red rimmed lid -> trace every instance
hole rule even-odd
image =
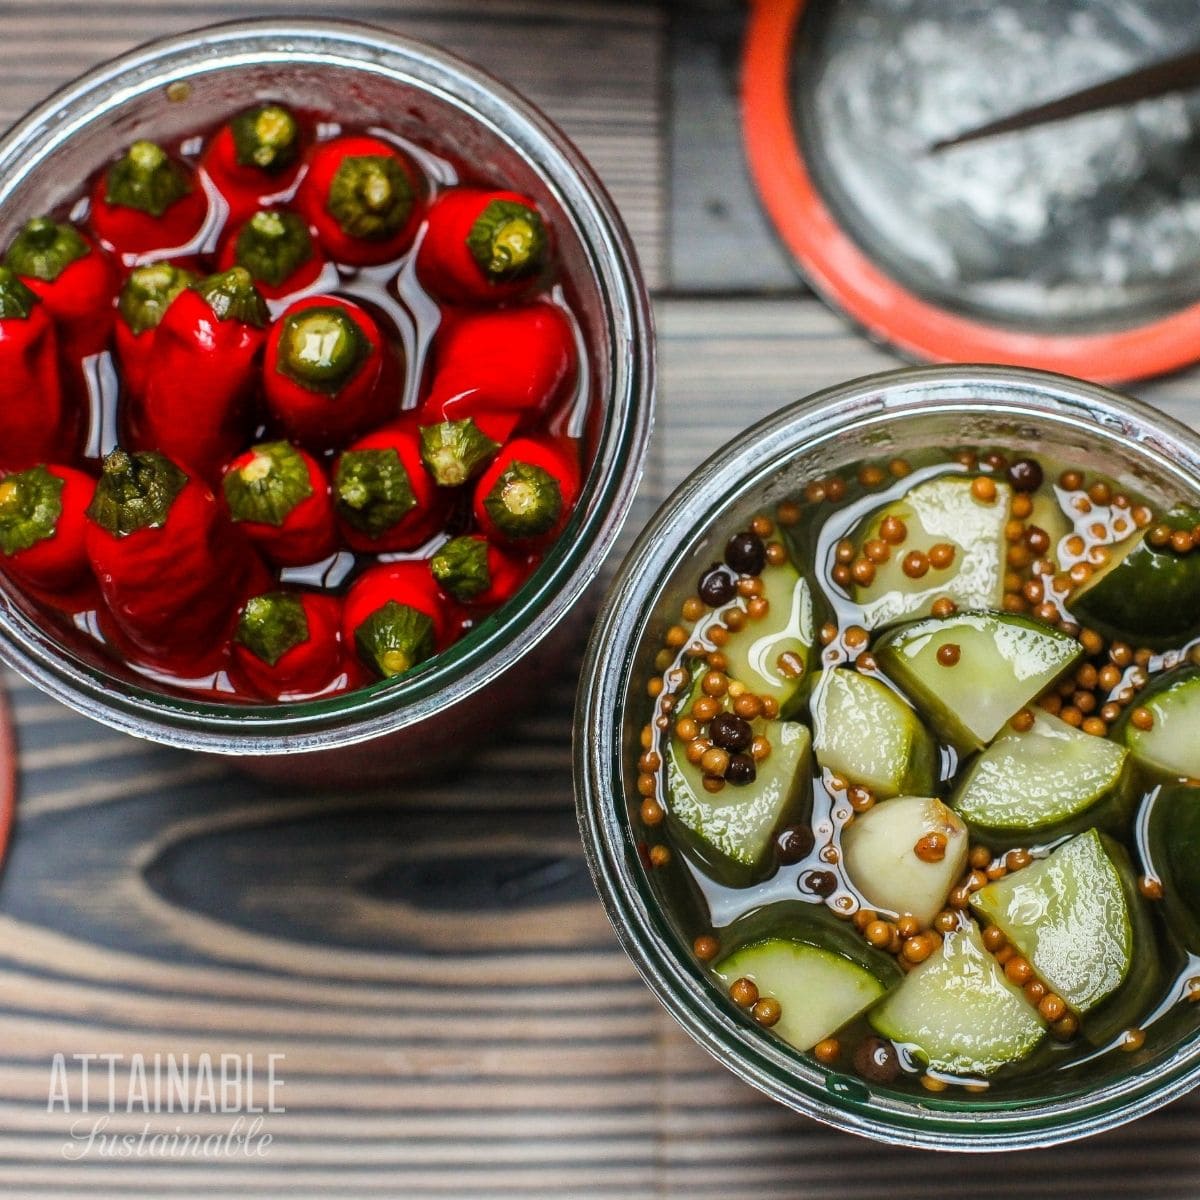
[[[882,265],[849,231],[820,187],[796,123],[793,87],[797,32],[808,6],[804,0],[754,0],[745,43],[742,76],[743,129],[750,167],[766,211],[809,282],[824,297],[875,336],[916,359],[938,362],[991,362],[1040,368],[1112,384],[1180,369],[1200,359],[1200,303],[1188,302],[1174,310],[1116,328],[1039,331],[1035,322],[994,321],[929,298]]]

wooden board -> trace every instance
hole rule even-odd
[[[577,658],[564,662],[539,711],[457,775],[371,795],[285,793],[237,775],[222,763],[137,742],[95,726],[9,678],[21,749],[21,802],[12,853],[0,883],[0,1196],[22,1197],[276,1198],[443,1197],[784,1197],[916,1200],[962,1190],[963,1159],[891,1149],[827,1130],[768,1102],[735,1080],[676,1029],[622,955],[590,888],[573,819],[569,741]],[[452,0],[358,6],[329,0],[316,11],[352,13],[444,43],[505,74],[553,113],[596,161],[626,212],[654,281],[662,283],[662,15],[653,5]],[[748,422],[815,388],[894,364],[815,301],[720,297],[659,302],[663,390],[658,429],[639,509],[642,517],[693,465]],[[269,1153],[202,1161],[78,1155],[69,1131],[82,1114],[46,1110],[54,1054],[205,1054],[281,1054],[284,1113],[268,1116]],[[1200,1194],[1200,1162],[1189,1147],[1200,1104],[1189,1098],[1108,1138],[1062,1149],[971,1161],[989,1195],[1006,1197],[1193,1197]],[[141,38],[246,10],[234,4],[181,7],[153,0],[81,4],[10,4],[0,10],[0,114],[8,119],[57,81]],[[1200,420],[1195,375],[1156,385],[1146,393],[1184,419]],[[228,1118],[198,1113],[156,1123],[203,1136],[227,1130]],[[145,1118],[118,1111],[106,1132],[137,1134]],[[288,0],[267,0],[256,12],[296,12]]]

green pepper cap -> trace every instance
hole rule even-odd
[[[235,246],[235,260],[238,265],[246,268],[256,280],[275,287],[283,284],[300,266],[313,258],[313,242],[307,226],[297,214],[284,211],[259,211],[247,222],[238,235]]]
[[[539,214],[529,206],[508,200],[492,200],[474,222],[466,240],[468,248],[483,274],[494,283],[508,282],[534,275],[543,267],[547,242],[545,228]]]
[[[438,584],[458,599],[465,602],[485,592],[491,586],[491,576],[488,564],[488,547],[486,541],[474,536],[460,536],[448,541],[435,553],[430,562],[431,573]]]
[[[287,441],[258,444],[251,449],[252,457],[243,466],[229,471],[223,479],[223,490],[234,522],[251,521],[279,527],[298,504],[314,493],[308,467],[302,455]]]
[[[347,524],[371,537],[378,537],[393,527],[418,504],[406,469],[394,449],[368,449],[344,452],[338,460],[335,470],[333,489],[336,508]]]
[[[485,435],[471,418],[455,421],[444,421],[435,425],[421,427],[421,456],[437,484],[446,487],[459,486],[475,476],[500,448],[500,444]]]
[[[308,622],[302,602],[295,595],[284,592],[271,592],[254,597],[247,602],[240,615],[234,637],[235,641],[244,646],[263,662],[273,667],[285,653],[308,640],[310,634]]]
[[[265,302],[255,286],[251,275],[245,267],[235,266],[229,270],[206,277],[191,286],[209,305],[218,319],[223,321],[233,319],[258,328],[266,327],[269,319],[269,313]]]
[[[119,294],[117,310],[135,335],[157,327],[170,304],[180,293],[196,282],[197,277],[193,272],[165,261],[137,267],[129,275]]]
[[[48,282],[54,281],[71,263],[90,253],[90,246],[74,226],[68,223],[59,223],[48,217],[38,217],[28,221],[14,240],[5,257],[5,263],[20,275]]]
[[[24,319],[28,318],[34,306],[38,301],[38,297],[18,276],[9,266],[0,266],[0,319],[16,318]]]
[[[279,339],[276,370],[308,390],[330,395],[337,393],[351,380],[370,353],[370,343],[359,325],[345,309],[333,306],[314,306],[285,317]]]
[[[115,536],[123,536],[145,528],[158,527],[164,524],[174,501],[188,481],[188,476],[165,456],[155,451],[129,453],[118,446],[103,459],[101,476],[87,514],[95,523]]]
[[[65,482],[41,464],[27,470],[10,475],[0,482],[0,551],[6,556],[11,556],[53,536],[62,512],[62,493]]]
[[[281,173],[296,162],[299,152],[299,127],[291,111],[277,103],[246,110],[233,118],[230,123],[236,160],[241,166],[258,168],[270,174]]]
[[[131,145],[124,156],[110,167],[106,176],[105,199],[108,204],[136,209],[158,218],[173,204],[193,189],[183,167],[168,156],[161,147],[151,141],[139,140]]]
[[[338,167],[330,186],[326,207],[346,235],[367,240],[385,240],[399,231],[409,219],[414,203],[412,183],[399,161],[394,157],[383,155],[347,156]]]
[[[521,538],[538,536],[552,529],[562,513],[563,504],[560,486],[554,476],[537,465],[514,460],[500,476],[482,503],[497,527],[510,537]]]
[[[354,635],[359,655],[382,676],[388,678],[402,674],[434,654],[434,634],[432,617],[412,607],[390,600],[360,624]]]

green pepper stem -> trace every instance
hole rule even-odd
[[[0,319],[27,319],[38,300],[36,295],[18,276],[10,266],[0,266]]]
[[[237,237],[235,247],[235,260],[238,265],[246,268],[255,280],[276,287],[282,284],[301,266],[313,258],[313,242],[305,222],[293,212],[259,211],[244,226]]]
[[[293,113],[281,105],[273,104],[249,109],[236,116],[229,122],[238,165],[258,168],[270,174],[280,173],[290,167],[297,159],[299,152],[299,128]]]
[[[488,547],[485,540],[473,536],[460,536],[447,542],[435,553],[430,562],[431,573],[440,586],[461,601],[468,601],[486,591],[491,585],[491,576],[488,564]]]
[[[467,246],[483,274],[493,282],[507,282],[536,274],[542,267],[546,250],[546,233],[540,215],[529,206],[512,201],[492,200],[474,222],[467,239]]]
[[[250,272],[240,265],[226,271],[209,276],[190,286],[209,304],[218,319],[223,321],[232,319],[259,328],[264,328],[269,320],[269,312],[265,302],[255,286]]]
[[[56,280],[66,267],[89,253],[90,247],[73,225],[55,222],[50,216],[30,219],[16,237],[5,256],[5,263],[20,275],[48,282]]]
[[[484,507],[498,528],[510,537],[521,538],[538,536],[552,529],[561,515],[563,506],[561,490],[557,480],[545,468],[514,460],[500,476],[484,500]]]
[[[486,463],[492,459],[500,447],[499,443],[486,436],[478,427],[471,417],[456,421],[445,421],[435,425],[421,427],[421,450],[422,458],[437,484],[444,487],[460,486],[480,472]]]
[[[193,189],[183,167],[170,158],[161,147],[150,141],[140,140],[133,143],[124,156],[110,167],[106,175],[105,200],[109,205],[129,207],[158,218],[173,204]]]
[[[192,272],[168,262],[158,262],[137,267],[130,274],[122,288],[118,300],[118,311],[135,335],[157,327],[170,304],[181,292],[196,282],[197,276]]]
[[[314,306],[293,314],[285,319],[278,343],[277,370],[306,389],[326,394],[336,394],[351,380],[370,352],[370,344],[359,325],[344,309],[333,306]]]
[[[384,155],[347,156],[339,166],[332,180],[326,203],[327,209],[346,235],[367,240],[385,240],[399,231],[409,219],[414,205],[413,187],[406,172],[396,158]]]
[[[256,596],[247,602],[240,616],[234,638],[263,662],[273,667],[285,653],[309,639],[310,631],[303,604],[297,596],[284,592],[273,592]]]
[[[45,466],[40,465],[8,476],[0,483],[0,552],[9,557],[54,535],[62,510],[63,479],[51,473]]]
[[[392,449],[347,450],[339,458],[334,471],[333,494],[337,511],[350,526],[372,537],[378,537],[392,528],[418,504],[407,472],[396,450]]]
[[[87,510],[88,517],[115,536],[123,536],[145,528],[158,527],[164,524],[174,501],[189,480],[181,469],[160,453],[152,451],[129,453],[117,446],[103,461],[102,470],[93,499]]]
[[[234,522],[252,521],[280,527],[298,504],[314,493],[307,463],[299,452],[287,441],[258,444],[251,449],[252,456],[243,466],[228,471],[222,482],[224,494]]]
[[[434,649],[433,621],[428,615],[411,606],[390,599],[366,619],[355,632],[356,645],[361,657],[387,679],[402,674],[432,656]]]

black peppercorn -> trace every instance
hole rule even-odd
[[[743,575],[754,576],[760,575],[766,564],[766,548],[762,538],[750,531],[742,531],[730,538],[725,549],[725,561],[731,569]]]
[[[793,826],[785,828],[778,836],[777,845],[779,861],[786,866],[799,862],[808,857],[815,845],[815,838],[811,829],[806,826]]]
[[[713,608],[722,606],[733,599],[735,592],[735,582],[726,569],[718,563],[714,563],[701,576],[698,587],[698,593],[703,602]]]
[[[853,1055],[853,1065],[856,1072],[868,1082],[886,1084],[891,1083],[898,1077],[901,1068],[898,1055],[893,1045],[880,1037],[867,1036],[857,1046]]]
[[[753,737],[753,729],[747,720],[732,712],[721,712],[713,718],[709,726],[708,735],[716,746],[731,752],[740,752],[746,750],[751,744]]]
[[[827,897],[837,889],[837,880],[835,875],[831,872],[823,870],[813,870],[805,873],[798,881],[799,890],[821,897]]]
[[[726,782],[740,786],[752,783],[756,777],[756,766],[754,760],[750,755],[742,753],[736,753],[731,755],[725,775]]]
[[[1040,487],[1043,481],[1043,472],[1041,466],[1033,459],[1026,458],[1017,460],[1008,468],[1007,476],[1014,489],[1019,492],[1034,492]]]

